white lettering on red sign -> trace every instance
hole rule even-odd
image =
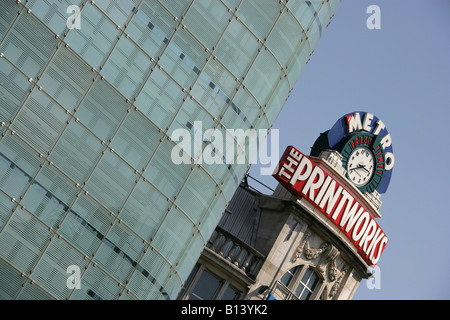
[[[290,145],[286,150],[277,168],[274,173],[274,177],[286,188],[292,193],[305,198],[312,204],[341,230],[357,249],[360,255],[368,265],[376,265],[388,241],[387,237],[367,209],[347,190],[337,181],[309,158]],[[364,121],[361,125],[367,126],[369,122]]]

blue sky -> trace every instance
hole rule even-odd
[[[343,0],[330,25],[324,33],[285,106],[273,127],[280,130],[280,156],[287,145],[292,145],[304,153],[309,155],[310,148],[320,133],[327,130],[344,114],[359,110],[373,113],[384,122],[392,138],[395,157],[395,164],[389,189],[382,196],[381,217],[377,221],[390,239],[379,262],[381,288],[369,290],[364,279],[353,299],[450,299],[450,210],[448,201],[450,188],[450,149],[448,142],[450,123],[450,0]],[[370,15],[365,12],[370,5],[378,5],[381,10],[381,29],[369,30],[365,24]],[[255,164],[249,171],[251,175],[274,188],[278,184],[272,176],[259,176],[259,165]]]

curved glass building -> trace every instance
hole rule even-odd
[[[217,142],[196,129],[195,122],[202,124],[202,130],[213,129],[228,138],[230,129],[270,129],[340,1],[211,0],[32,0],[26,1],[2,0],[0,14],[0,299],[174,299],[188,276],[249,165],[249,155],[244,163],[207,164],[198,160],[205,148],[215,149]],[[182,149],[171,137],[176,129],[184,129],[192,134],[192,150]],[[231,136],[237,146],[236,156],[245,153],[247,140]],[[176,165],[173,160],[173,152],[189,160]]]

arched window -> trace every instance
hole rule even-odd
[[[319,275],[315,272],[313,268],[306,266],[297,266],[292,268],[281,277],[280,282],[285,286],[296,296],[301,300],[309,300],[317,287],[320,281]]]
[[[317,275],[315,271],[314,272],[311,268],[307,268],[295,290],[295,295],[301,300],[308,300],[312,294],[317,285],[319,281],[319,277]]]

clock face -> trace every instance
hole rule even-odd
[[[375,158],[373,152],[369,148],[365,147],[354,148],[348,159],[347,166],[348,177],[352,183],[358,187],[364,186],[370,181],[375,169]]]
[[[369,133],[357,133],[344,140],[337,150],[340,152],[343,157],[342,164],[346,171],[346,176],[350,182],[358,188],[362,192],[366,192],[370,193],[377,189],[383,178],[385,167],[385,160],[383,148],[382,148],[379,137]]]

